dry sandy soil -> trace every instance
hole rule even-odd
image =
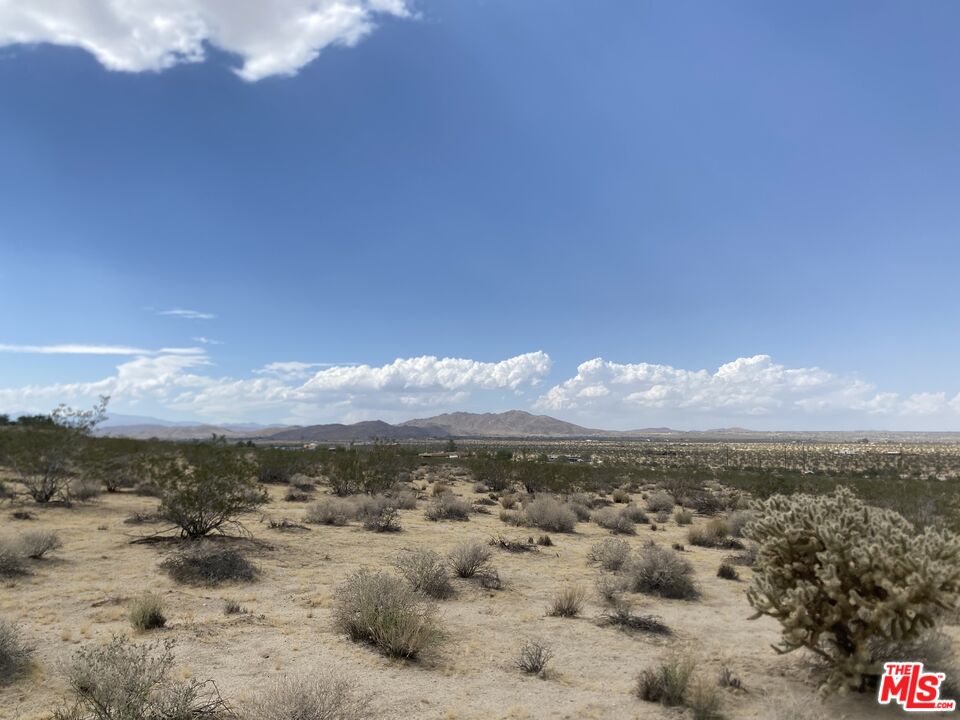
[[[311,526],[309,531],[270,530],[267,519],[300,519],[307,503],[284,502],[280,488],[272,488],[273,499],[262,514],[243,519],[256,541],[241,541],[262,571],[258,582],[214,588],[195,588],[175,584],[157,566],[171,546],[130,544],[131,539],[156,527],[123,524],[129,514],[154,510],[157,500],[122,492],[69,508],[23,505],[37,515],[34,521],[12,521],[9,501],[0,510],[0,535],[10,535],[29,528],[57,530],[64,546],[47,560],[32,562],[30,574],[0,584],[0,616],[17,623],[37,650],[30,672],[0,689],[0,717],[22,720],[47,717],[66,695],[62,666],[82,643],[102,643],[119,633],[141,639],[174,638],[178,671],[184,676],[215,680],[225,698],[236,704],[281,673],[312,673],[328,667],[348,675],[372,695],[384,718],[432,719],[529,718],[681,718],[685,712],[639,701],[632,693],[637,672],[679,650],[692,654],[710,679],[726,664],[743,680],[745,691],[722,691],[726,718],[773,718],[792,700],[817,709],[813,717],[862,719],[899,716],[899,711],[879,708],[871,696],[851,696],[816,705],[810,664],[798,653],[778,657],[770,647],[780,636],[775,620],[747,620],[751,612],[743,593],[751,571],[741,568],[741,582],[717,579],[716,568],[727,551],[689,547],[683,555],[693,563],[703,594],[699,601],[683,601],[634,596],[637,611],[659,615],[674,631],[670,638],[630,633],[597,624],[603,609],[592,590],[599,571],[585,559],[591,544],[610,534],[592,523],[579,523],[575,534],[552,534],[556,546],[521,555],[495,551],[492,561],[507,584],[502,591],[483,590],[473,581],[456,580],[457,595],[439,604],[449,640],[436,655],[415,663],[385,659],[368,646],[352,643],[330,626],[335,588],[359,567],[388,568],[401,550],[425,546],[443,553],[467,538],[484,541],[497,534],[523,539],[530,533],[503,525],[496,515],[474,514],[468,522],[430,522],[423,518],[424,500],[418,509],[401,511],[403,532],[375,534],[354,523],[346,527]],[[126,602],[148,590],[162,596],[169,627],[141,635],[133,632],[126,617]],[[525,638],[542,638],[556,651],[546,679],[522,675],[512,664]],[[546,617],[545,608],[558,589],[574,583],[588,587],[591,596],[581,619]],[[645,525],[628,541],[638,549],[649,537],[664,545],[685,541],[686,529],[671,521],[654,533]],[[225,617],[221,609],[224,598],[238,599],[250,613]],[[454,485],[457,495],[474,498],[470,484]]]

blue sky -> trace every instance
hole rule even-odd
[[[350,0],[217,3],[212,0],[92,0],[73,9],[50,0],[0,2],[0,405],[0,411],[43,410],[109,393],[114,411],[180,419],[277,422],[398,420],[445,411],[527,409],[599,427],[907,428],[960,430],[956,278],[960,251],[960,95],[956,91],[960,6],[951,2],[633,2],[605,0]]]

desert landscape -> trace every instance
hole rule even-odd
[[[95,710],[75,681],[78,651],[106,652],[118,640],[170,657],[167,683],[198,683],[202,695],[215,685],[217,701],[208,714],[249,718],[671,718],[686,711],[696,718],[803,720],[897,716],[901,710],[878,707],[870,685],[818,694],[828,675],[827,665],[805,650],[778,655],[782,626],[769,615],[756,619],[747,595],[755,570],[758,544],[744,537],[771,487],[803,489],[775,479],[787,469],[742,471],[741,483],[717,481],[732,468],[709,469],[702,457],[766,456],[770,466],[792,462],[777,444],[745,446],[657,446],[656,452],[618,440],[602,445],[534,439],[509,451],[478,439],[425,446],[396,444],[310,449],[236,443],[149,441],[77,436],[69,464],[44,476],[56,488],[47,502],[34,502],[37,477],[21,459],[26,437],[48,434],[42,453],[54,453],[61,429],[10,425],[1,429],[5,443],[0,568],[4,569],[0,619],[29,651],[16,666],[8,661],[0,691],[3,717],[28,720],[50,717],[169,717]],[[420,624],[386,640],[344,630],[344,605],[365,579],[385,582]],[[825,467],[802,476],[821,499],[835,485],[862,486],[874,500],[895,499],[900,478],[862,456],[861,478],[838,472],[828,458],[851,463],[841,446],[806,447]],[[949,476],[936,481],[949,495],[925,526],[943,528],[954,522],[957,480],[954,450],[927,446],[922,454]],[[956,611],[938,610],[936,634],[919,633],[936,662],[953,663],[952,650],[959,638]],[[329,714],[282,714],[276,693],[304,697],[303,683],[318,682],[325,698],[339,697]],[[643,698],[643,674],[667,667],[687,676],[677,698]],[[176,493],[191,517],[214,516],[207,526],[188,531]],[[956,598],[956,571],[942,582],[947,598]],[[184,465],[170,476],[158,461],[162,456]],[[193,477],[203,477],[199,495],[183,496]],[[699,455],[697,474],[678,456]],[[372,612],[380,619],[385,611],[382,598]]]

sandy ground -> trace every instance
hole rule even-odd
[[[659,615],[675,632],[670,638],[628,633],[596,622],[602,611],[593,589],[599,572],[585,561],[591,543],[610,535],[592,523],[578,523],[576,534],[551,534],[556,546],[525,555],[495,551],[493,561],[507,585],[503,591],[486,591],[472,581],[456,580],[457,596],[439,604],[450,641],[434,656],[416,663],[385,659],[369,647],[350,642],[331,628],[330,613],[334,589],[358,567],[388,567],[401,550],[425,546],[443,553],[465,539],[487,540],[498,533],[521,539],[530,533],[505,526],[496,515],[472,515],[468,522],[430,522],[423,518],[424,500],[418,509],[401,511],[403,532],[376,535],[354,524],[344,527],[311,526],[310,531],[286,532],[268,529],[267,518],[301,519],[306,503],[284,502],[281,488],[272,488],[273,500],[261,514],[243,519],[257,543],[245,543],[262,572],[258,582],[212,588],[178,586],[156,567],[171,547],[129,544],[131,539],[156,527],[124,525],[127,515],[154,510],[157,500],[124,493],[68,508],[22,505],[36,514],[35,521],[12,521],[9,501],[0,507],[0,534],[9,535],[25,529],[56,529],[65,545],[49,559],[31,562],[31,574],[0,584],[0,615],[19,624],[37,651],[31,670],[0,690],[0,717],[24,720],[47,717],[66,694],[62,667],[81,643],[103,643],[116,633],[141,639],[174,638],[178,671],[183,676],[214,680],[227,700],[236,705],[280,673],[312,673],[327,667],[346,674],[371,693],[384,717],[414,719],[681,718],[684,711],[638,701],[631,691],[638,671],[679,649],[697,657],[701,671],[713,679],[724,664],[743,680],[746,691],[723,690],[725,717],[768,719],[788,698],[816,701],[809,666],[799,653],[778,657],[769,646],[778,640],[778,623],[767,618],[752,621],[744,593],[750,570],[741,569],[741,582],[717,579],[715,570],[726,551],[691,547],[683,554],[694,564],[703,595],[699,601],[673,601],[634,595],[637,611]],[[126,602],[148,590],[162,596],[169,627],[146,634],[133,633],[126,616]],[[524,676],[511,665],[525,638],[542,638],[556,651],[546,679]],[[872,697],[835,698],[819,709],[823,718],[865,719],[901,715],[897,710],[879,708]],[[586,586],[591,597],[581,619],[547,618],[545,608],[558,589],[573,582]],[[628,541],[638,549],[649,537],[664,545],[685,541],[686,530],[671,521],[654,533],[644,525]],[[251,612],[228,617],[222,614],[223,598],[237,599]],[[469,484],[459,483],[453,488],[458,495],[473,497]]]

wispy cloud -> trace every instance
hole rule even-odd
[[[170,316],[193,320],[211,320],[216,318],[216,314],[188,309],[175,308],[175,309],[156,311],[159,316]]]
[[[163,348],[155,350],[119,345],[74,344],[31,345],[9,344],[0,344],[0,352],[5,353],[57,355],[96,355],[119,356],[146,356],[166,354],[173,355],[195,355],[204,353],[200,348]]]
[[[195,342],[205,345],[222,345],[224,342],[217,340],[213,339],[202,336],[196,336],[191,339]]]

